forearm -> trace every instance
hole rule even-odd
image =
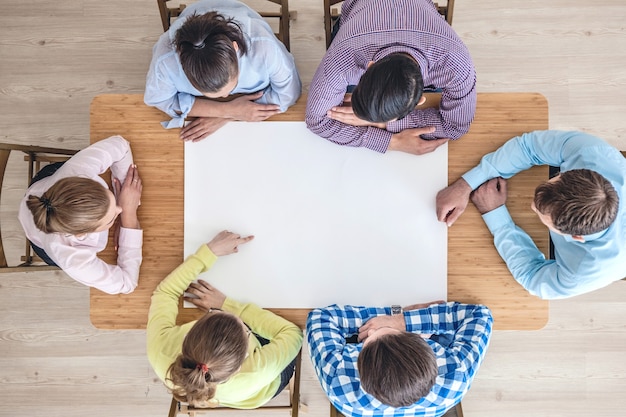
[[[234,116],[231,110],[231,105],[229,101],[219,101],[197,97],[188,114],[191,117],[211,117],[229,119],[233,119]]]
[[[532,294],[547,299],[561,298],[570,293],[575,285],[575,280],[571,280],[555,261],[546,259],[544,254],[540,251],[527,233],[514,224],[505,206],[500,207],[484,214],[483,218],[494,238],[495,247],[506,264],[514,279]]]

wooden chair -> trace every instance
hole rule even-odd
[[[460,402],[446,412],[442,417],[463,417],[463,413],[462,409],[461,402]],[[336,409],[332,403],[330,405],[330,417],[343,417],[343,414],[342,414]]]
[[[326,48],[330,47],[332,29],[334,25],[340,17],[340,12],[338,8],[331,7],[344,1],[342,0],[324,0],[324,24],[326,40]],[[452,21],[454,4],[454,0],[447,0],[445,6],[439,6],[439,3],[435,2],[433,3],[441,15],[445,18],[449,25],[452,25]]]
[[[290,50],[290,34],[289,30],[290,24],[290,18],[295,20],[297,15],[294,11],[290,14],[289,9],[288,0],[266,0],[279,6],[278,11],[258,11],[259,14],[267,20],[274,19],[278,19],[278,30],[275,34],[279,40],[283,43],[288,50]],[[164,31],[167,31],[172,23],[172,19],[179,16],[186,6],[184,3],[176,7],[168,7],[167,3],[171,0],[157,0],[162,23]]]
[[[277,410],[290,411],[292,417],[298,417],[301,406],[300,401],[301,358],[302,352],[301,350],[296,357],[294,374],[291,379],[289,384],[283,392],[288,391],[289,401],[289,405],[274,405],[275,401],[281,398],[282,392],[277,398],[272,400],[267,404],[257,409],[262,411]],[[241,410],[232,408],[222,407],[218,405],[210,408],[198,408],[172,398],[168,417],[176,417],[180,415],[186,415],[193,417],[199,414],[228,412],[232,411],[236,412]]]
[[[30,184],[33,178],[42,167],[42,164],[65,161],[78,151],[72,150],[53,148],[0,143],[0,198],[1,198],[5,175],[9,157],[12,151],[22,152],[24,155],[24,160],[28,162],[27,181],[27,186]],[[40,258],[33,253],[30,243],[26,238],[25,245],[25,250],[24,255],[20,257],[22,263],[16,266],[9,266],[7,261],[0,230],[0,273],[5,272],[18,272],[31,271],[54,270],[60,269],[58,267],[46,265]]]

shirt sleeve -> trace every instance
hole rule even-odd
[[[223,309],[240,317],[250,328],[253,332],[271,342],[262,346],[254,351],[251,359],[255,364],[255,369],[263,370],[259,377],[265,376],[268,381],[258,381],[259,384],[270,383],[297,355],[301,347],[303,338],[301,329],[296,325],[269,311],[252,304],[246,304],[227,298],[224,304]]]
[[[580,151],[586,147],[610,148],[605,142],[598,138],[579,132],[553,131],[534,131],[511,139],[495,151],[484,156],[478,166],[467,172],[463,177],[474,190],[476,188],[489,179],[497,177],[509,178],[519,172],[536,165],[548,165],[560,167],[566,162],[573,162],[585,152]]]
[[[157,357],[161,354],[161,350],[173,333],[182,331],[181,326],[176,326],[176,320],[178,312],[179,299],[191,282],[195,280],[199,274],[210,269],[218,258],[206,245],[202,245],[194,254],[190,256],[178,267],[167,276],[157,287],[152,295],[148,318],[147,331],[147,348],[149,357]]]
[[[529,235],[520,228],[515,225],[505,205],[503,205],[483,215],[483,219],[494,238],[495,247],[507,266],[516,281],[532,294],[544,299],[558,299],[579,294],[582,290],[576,279],[576,275],[563,266],[558,264],[555,260],[546,259],[544,255],[537,247]]]
[[[306,331],[310,356],[319,379],[326,392],[332,392],[331,388],[336,371],[344,366],[343,350],[346,345],[346,338],[358,333],[358,328],[370,318],[390,313],[382,308],[373,308],[346,306],[341,307],[334,305],[325,308],[315,309],[308,315]],[[345,391],[349,387],[343,387],[344,392],[339,394],[339,396],[345,395]],[[359,387],[353,387],[356,391]]]
[[[143,233],[141,229],[131,229],[121,228],[120,233],[117,261],[117,265],[111,265],[100,259],[92,246],[69,245],[57,244],[52,243],[47,249],[49,255],[61,269],[73,279],[88,286],[96,288],[109,294],[130,293],[138,286],[139,271],[142,260],[142,251]],[[93,234],[95,239],[107,239],[108,231]]]
[[[455,373],[460,372],[468,377],[463,381],[469,384],[483,360],[491,335],[493,318],[488,308],[481,305],[472,305],[449,302],[450,303],[432,305],[425,309],[404,311],[407,332],[441,334],[445,333],[452,335],[452,341],[446,348],[446,357],[448,372]],[[451,362],[454,369],[450,369]]]
[[[302,86],[293,56],[287,52],[285,48],[280,45],[275,44],[276,40],[272,39],[271,44],[267,41],[266,49],[265,65],[269,65],[268,71],[270,79],[268,87],[264,90],[264,94],[257,102],[263,104],[275,104],[280,106],[281,112],[284,112],[297,101],[301,94]]]
[[[114,178],[124,181],[128,170],[133,161],[132,153],[129,142],[120,136],[113,136],[97,142],[82,150],[70,158],[58,171],[60,177],[78,176],[91,178],[100,175],[110,169]]]
[[[392,133],[386,130],[373,127],[362,127],[352,126],[332,119],[327,116],[327,112],[334,106],[340,106],[343,102],[348,84],[339,73],[332,72],[332,66],[326,62],[333,59],[325,56],[314,76],[309,90],[305,118],[308,129],[314,133],[336,144],[357,147],[364,147],[382,153],[386,152],[391,139]]]
[[[146,105],[158,108],[172,118],[170,121],[162,122],[163,128],[178,128],[183,127],[185,119],[191,110],[195,102],[196,97],[191,94],[183,92],[179,92],[173,78],[177,76],[186,79],[186,76],[182,72],[182,68],[175,68],[176,61],[165,57],[157,56],[159,50],[163,47],[160,40],[155,47],[154,52],[154,56],[149,69],[146,80],[146,86],[144,96],[144,101]]]

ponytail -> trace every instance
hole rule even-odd
[[[232,314],[220,312],[208,313],[195,324],[186,336],[183,343],[182,352],[169,367],[166,380],[173,385],[172,394],[177,400],[186,402],[192,405],[200,406],[215,396],[217,384],[225,382],[240,369],[248,351],[248,339],[240,320]]]
[[[45,233],[66,233],[74,235],[89,233],[97,229],[101,221],[105,216],[110,206],[110,200],[109,191],[96,181],[87,178],[77,177],[67,177],[57,182],[40,196],[29,195],[26,204],[33,216],[34,223],[38,229]]]

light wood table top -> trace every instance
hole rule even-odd
[[[168,118],[161,111],[143,104],[143,96],[138,94],[95,96],[90,108],[90,137],[92,143],[116,134],[121,135],[131,143],[134,159],[139,168],[144,186],[139,217],[144,233],[143,258],[138,287],[133,293],[125,295],[109,295],[92,288],[90,295],[90,318],[95,327],[105,329],[140,329],[146,326],[151,294],[162,279],[183,261],[184,165],[184,147],[178,136],[179,129],[166,130],[158,123]],[[514,280],[494,247],[492,237],[476,209],[470,202],[464,214],[448,232],[448,300],[470,303],[480,303],[489,306],[494,315],[494,328],[501,330],[527,330],[543,328],[548,318],[548,303],[530,295]],[[449,159],[448,174],[450,183],[477,164],[483,155],[496,149],[509,139],[524,132],[548,129],[548,103],[542,95],[535,93],[479,93],[476,115],[469,132],[460,140],[449,143]],[[548,231],[529,208],[535,187],[549,176],[547,167],[534,167],[510,179],[507,206],[516,224],[528,232],[540,249],[547,255],[549,242]],[[303,121],[306,99],[304,95],[290,110],[269,120]],[[271,309],[304,328],[308,309]],[[202,314],[196,309],[183,309],[181,304],[179,324],[196,319]],[[114,245],[110,243],[100,255],[106,262],[115,263]],[[438,105],[439,94],[428,94],[426,106]]]

